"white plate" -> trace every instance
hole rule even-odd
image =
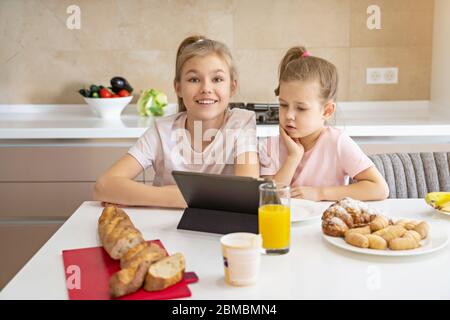
[[[409,256],[425,254],[433,252],[439,250],[443,248],[447,245],[449,240],[447,232],[441,229],[435,228],[432,231],[430,227],[429,237],[421,241],[421,247],[416,249],[408,250],[401,250],[397,251],[393,250],[380,250],[361,248],[346,243],[344,239],[340,237],[334,237],[328,236],[322,233],[323,236],[326,241],[335,246],[353,252],[371,255],[386,256]]]
[[[450,212],[443,211],[441,210],[436,209],[434,210],[440,213],[445,215],[450,216]]]
[[[299,199],[291,199],[290,208],[291,222],[310,221],[308,220],[320,219],[323,213],[322,206],[318,205],[316,202],[307,200]]]

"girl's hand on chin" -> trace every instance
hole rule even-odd
[[[280,134],[288,150],[288,156],[291,156],[302,157],[304,153],[304,148],[303,146],[298,138],[292,138],[286,133],[285,129],[280,126]]]

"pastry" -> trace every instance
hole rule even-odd
[[[403,237],[399,238],[396,238],[389,241],[389,248],[392,250],[408,250],[417,248],[420,246],[419,242],[414,239],[415,238],[407,237]]]
[[[369,244],[369,248],[379,250],[384,250],[387,248],[387,244],[386,240],[379,236],[374,234],[369,234],[365,236],[368,238]]]
[[[332,236],[338,237],[342,237],[344,236],[346,231],[350,229],[349,228],[345,223],[344,221],[337,217],[333,217],[329,219],[327,219],[322,221],[322,229],[325,234]]]
[[[371,233],[371,230],[369,225],[362,227],[349,229],[345,234],[353,232],[362,234],[366,235]]]
[[[400,225],[392,225],[394,226],[389,226],[383,229],[377,231],[373,233],[373,234],[381,236],[384,239],[388,242],[393,239],[401,237],[405,234],[407,230],[403,227]]]
[[[389,227],[389,220],[385,217],[381,215],[377,215],[370,223],[370,228],[372,232],[373,232],[386,228],[388,225]]]
[[[359,233],[353,232],[347,232],[345,236],[345,241],[350,244],[359,247],[364,248],[368,248],[369,246],[369,242],[368,238],[364,235]]]
[[[429,228],[428,223],[424,221],[422,222],[420,222],[413,230],[419,233],[422,239],[426,238],[428,234]]]

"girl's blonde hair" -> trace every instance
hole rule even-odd
[[[336,67],[331,63],[324,59],[310,55],[304,46],[290,48],[285,55],[282,60],[279,67],[279,83],[275,91],[276,96],[279,96],[280,84],[283,80],[285,82],[298,80],[303,81],[318,81],[320,86],[319,97],[323,103],[330,101],[336,101],[338,82],[338,75]]]
[[[218,41],[212,40],[200,35],[193,36],[190,36],[183,40],[178,49],[176,58],[175,81],[179,83],[181,79],[181,71],[184,64],[191,58],[199,56],[203,57],[211,54],[215,54],[221,58],[227,65],[229,69],[231,81],[237,80],[237,70],[230,52],[226,45]],[[178,96],[178,104],[179,108],[178,111],[185,111],[186,109],[182,98]]]

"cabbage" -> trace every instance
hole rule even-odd
[[[138,111],[141,116],[145,117],[153,115],[154,116],[160,116],[164,115],[165,110],[163,109],[167,106],[168,102],[167,96],[163,92],[153,89],[149,89],[143,91],[137,103]]]

